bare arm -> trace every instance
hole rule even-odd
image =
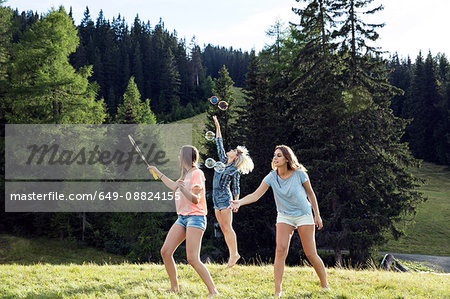
[[[152,169],[155,172],[159,179],[161,179],[164,184],[170,189],[174,191],[178,188],[178,184],[179,183],[175,182],[166,176],[154,166],[150,166],[146,169],[148,169],[150,173]]]
[[[200,200],[200,194],[202,190],[202,186],[198,185],[193,186],[192,191],[187,188],[183,180],[178,180],[177,183],[179,187],[179,189],[188,200],[195,204],[198,204]]]
[[[213,119],[215,123],[216,129],[216,136],[217,138],[221,138],[222,137],[221,134],[220,125],[218,121],[216,116],[213,116]]]
[[[259,200],[265,193],[268,189],[270,187],[266,183],[262,182],[258,188],[252,193],[246,196],[239,200],[236,200],[232,201],[231,210],[232,208],[235,212],[241,206],[253,203]]]
[[[308,198],[312,206],[314,213],[315,223],[318,228],[318,229],[322,229],[323,225],[319,210],[317,199],[313,190],[311,184],[309,180],[308,180],[302,184],[305,189]]]

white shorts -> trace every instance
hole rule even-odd
[[[278,213],[277,218],[277,223],[284,223],[292,226],[296,228],[303,225],[315,225],[314,221],[313,216],[312,214],[308,215],[296,216],[288,216]]]

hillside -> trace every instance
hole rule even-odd
[[[424,162],[422,167],[414,171],[417,176],[425,180],[425,184],[420,189],[426,196],[429,199],[418,207],[415,219],[406,223],[406,236],[397,241],[392,240],[380,249],[383,251],[433,255],[441,255],[450,256],[450,246],[449,248],[450,237],[450,170],[448,166],[442,166]]]
[[[41,263],[44,264],[76,264],[91,263],[102,264],[106,263],[111,264],[118,264],[124,262],[125,258],[112,254],[97,250],[93,248],[79,246],[75,242],[67,241],[63,241],[45,238],[36,238],[30,239],[6,235],[0,235],[0,264],[18,264],[25,265]]]

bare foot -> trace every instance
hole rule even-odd
[[[275,292],[274,298],[280,298],[281,297],[281,293],[283,292],[279,291],[281,292]]]
[[[229,258],[227,268],[229,268],[233,267],[240,258],[241,256],[238,254],[237,254],[233,256],[229,256],[231,257]]]
[[[216,290],[214,290],[214,292],[208,294],[207,298],[212,298],[221,294]]]
[[[169,288],[171,289],[158,288],[158,291],[162,292],[173,293],[179,293],[179,288]]]

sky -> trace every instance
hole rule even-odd
[[[265,33],[278,19],[286,25],[290,22],[298,23],[298,16],[292,12],[291,7],[298,7],[302,5],[293,0],[127,0],[7,0],[4,5],[23,11],[32,10],[41,14],[45,14],[53,7],[57,8],[62,4],[68,12],[71,6],[76,26],[80,23],[87,5],[89,7],[91,18],[95,21],[101,8],[106,19],[112,20],[120,14],[131,26],[137,14],[141,21],[150,21],[151,26],[156,24],[162,19],[166,29],[172,32],[176,30],[179,38],[185,38],[188,45],[194,35],[200,47],[209,43],[216,45],[249,51],[253,49],[260,51],[266,44],[270,44],[271,40]],[[385,7],[384,11],[379,12],[367,19],[370,23],[385,23],[385,27],[377,30],[380,36],[375,45],[390,53],[396,52],[405,59],[408,55],[414,60],[420,50],[424,56],[430,51],[434,56],[439,52],[450,56],[450,40],[448,31],[450,24],[448,13],[450,6],[450,0],[375,0],[371,7],[381,3]]]

